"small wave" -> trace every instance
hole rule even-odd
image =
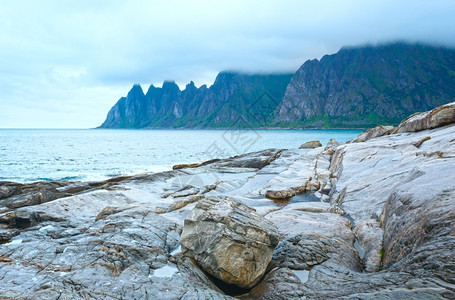
[[[25,180],[29,182],[42,181],[47,181],[45,182],[55,181],[56,179],[44,177],[40,177],[36,178],[32,178]]]
[[[106,177],[110,178],[122,176],[130,176],[139,174],[150,173],[156,173],[168,171],[172,170],[172,165],[156,165],[158,166],[153,166],[148,168],[131,170],[129,171],[123,171],[117,170],[105,174]]]
[[[43,181],[47,182],[58,181],[76,181],[83,180],[87,177],[84,175],[79,175],[77,176],[69,176],[59,177],[61,176],[55,177],[45,177],[29,178],[25,179],[26,182],[30,182]]]
[[[78,180],[82,180],[86,178],[86,176],[84,175],[81,175],[77,176],[68,176],[58,179],[61,181],[67,181]]]
[[[21,165],[21,163],[15,162],[11,162],[9,163],[2,163],[2,165],[8,166]]]

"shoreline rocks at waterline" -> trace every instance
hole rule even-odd
[[[357,136],[354,140],[353,138],[352,143],[364,142],[368,140],[390,134],[394,131],[395,127],[391,126],[384,126],[378,125],[380,126],[375,127],[363,132]]]
[[[250,288],[256,285],[263,276],[271,259],[275,248],[279,241],[279,234],[275,225],[260,215],[253,209],[238,201],[228,197],[224,198],[211,197],[200,201],[185,220],[184,227],[181,237],[182,252],[187,256],[193,257],[203,270],[226,283],[236,285],[242,288]]]
[[[299,149],[313,149],[317,148],[322,147],[322,145],[319,140],[314,140],[316,141],[310,141],[306,142],[299,147]]]

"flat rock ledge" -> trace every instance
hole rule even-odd
[[[233,284],[246,289],[253,287],[261,280],[272,258],[273,252],[279,241],[279,234],[275,225],[260,215],[253,209],[240,202],[229,197],[222,198],[212,197],[199,201],[184,222],[184,227],[181,238],[182,251],[184,255],[192,257],[206,272],[226,283]]]

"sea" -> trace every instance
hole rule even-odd
[[[25,183],[39,181],[96,181],[118,176],[165,171],[170,170],[174,164],[200,162],[216,158],[224,158],[269,148],[289,149],[298,147],[306,141],[319,140],[324,146],[331,138],[343,143],[357,136],[362,130],[222,130],[125,130],[91,129],[0,129],[0,181],[11,181]]]

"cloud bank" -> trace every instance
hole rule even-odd
[[[326,54],[334,53],[344,46],[381,43],[392,41],[422,42],[455,47],[455,0],[415,1],[362,1],[358,0],[326,1],[223,1],[112,1],[15,1],[3,2],[0,11],[0,128],[86,128],[95,127],[102,123],[110,107],[136,83],[141,83],[146,90],[149,84],[159,85],[165,80],[174,80],[182,87],[192,79],[198,85],[212,83],[217,73],[222,70],[235,70],[247,72],[294,72],[307,59],[319,58]]]

